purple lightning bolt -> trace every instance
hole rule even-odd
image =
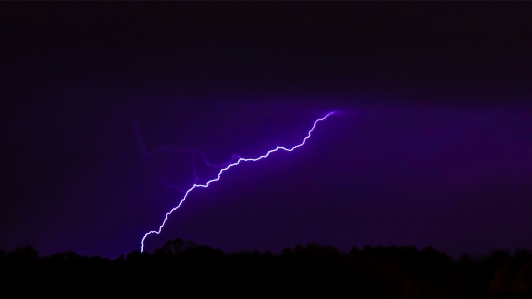
[[[238,157],[238,160],[227,165],[219,171],[217,177],[208,181],[204,184],[200,184],[194,183],[189,189],[185,191],[183,196],[176,207],[173,208],[165,214],[164,220],[159,227],[157,231],[150,231],[145,234],[144,235],[141,241],[141,253],[144,249],[144,242],[147,236],[154,234],[159,234],[167,221],[170,214],[179,209],[182,204],[186,199],[190,192],[199,187],[206,188],[212,183],[220,180],[222,173],[226,171],[232,167],[238,165],[242,162],[254,161],[253,162],[263,159],[267,157],[272,153],[281,150],[287,151],[291,152],[291,151],[304,145],[307,139],[309,139],[317,124],[317,123],[326,119],[335,112],[329,112],[328,114],[321,118],[315,120],[312,127],[308,132],[306,137],[304,137],[301,143],[290,148],[278,146],[274,149],[270,150],[265,154],[256,158],[243,158],[235,155],[233,155],[232,159]],[[168,150],[175,150],[170,148],[162,148],[151,153],[147,153],[145,148],[146,147],[142,146],[143,153],[146,158],[157,152]],[[207,164],[207,165],[214,166],[207,162],[205,155],[202,152],[204,160]],[[137,135],[140,139],[140,134]]]

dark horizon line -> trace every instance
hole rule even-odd
[[[203,244],[197,244],[190,240],[185,241],[179,238],[172,240],[168,240],[162,247],[149,251],[142,252],[138,249],[134,249],[128,253],[123,253],[114,259],[99,255],[83,255],[71,250],[67,250],[45,255],[39,255],[39,251],[31,245],[19,246],[14,250],[10,251],[4,249],[0,246],[0,259],[7,256],[26,256],[41,259],[50,259],[55,256],[67,254],[76,259],[91,258],[100,258],[104,260],[113,261],[127,259],[128,256],[153,256],[157,255],[178,256],[182,255],[186,251],[192,251],[197,248],[215,251],[222,255],[251,254],[282,256],[287,254],[287,252],[293,253],[299,251],[315,247],[332,249],[339,254],[351,254],[355,251],[357,252],[381,250],[397,250],[401,251],[406,250],[412,251],[418,253],[429,251],[443,255],[455,262],[465,259],[470,259],[474,261],[479,261],[495,254],[505,254],[512,256],[519,252],[527,252],[532,255],[532,248],[516,248],[512,250],[504,248],[493,248],[489,254],[472,254],[468,252],[463,252],[457,259],[448,253],[441,251],[430,245],[423,248],[418,247],[414,245],[379,245],[373,246],[365,245],[361,248],[354,246],[347,252],[340,249],[332,245],[322,245],[317,243],[297,244],[292,247],[286,247],[276,254],[269,250],[245,249],[226,251]],[[171,253],[169,248],[182,245],[183,247],[179,253]]]

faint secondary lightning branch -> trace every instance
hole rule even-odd
[[[197,149],[178,149],[168,146],[164,146],[156,149],[152,151],[148,151],[144,143],[141,135],[140,128],[138,121],[135,121],[136,136],[139,142],[141,148],[142,154],[146,159],[156,154],[163,152],[186,153],[192,153],[192,158],[193,160],[196,154],[200,155],[205,165],[215,168],[219,168],[227,166],[240,157],[235,154],[233,154],[230,161],[225,163],[217,164],[212,163],[208,161],[205,153]],[[193,161],[194,166],[195,168],[195,164]]]
[[[234,166],[239,165],[241,162],[256,161],[266,158],[271,154],[280,150],[291,152],[297,148],[302,147],[309,138],[316,127],[317,123],[325,120],[335,112],[328,112],[324,117],[315,120],[312,127],[308,132],[306,137],[304,137],[301,143],[289,148],[278,146],[274,149],[268,151],[263,155],[256,158],[244,158],[234,155],[233,154],[232,161],[236,156],[239,159],[235,162],[231,162],[218,171],[217,177],[208,181],[204,184],[198,184],[196,179],[194,184],[189,189],[185,191],[183,196],[177,205],[165,214],[164,220],[157,230],[150,231],[144,234],[141,241],[141,252],[144,252],[144,242],[147,237],[152,234],[160,234],[170,215],[175,211],[180,208],[182,204],[193,190],[197,188],[207,188],[211,183],[219,181],[223,173]],[[141,141],[143,153],[146,158],[158,152],[164,151],[166,150],[184,152],[182,151],[167,147],[164,147],[152,152],[147,152]],[[196,150],[183,150],[186,151],[190,151],[197,152],[202,154],[205,162],[207,163],[205,155],[201,152]],[[140,141],[140,134],[137,125],[137,134]],[[216,165],[210,164],[211,167]]]

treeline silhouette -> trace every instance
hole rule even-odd
[[[149,254],[137,250],[113,260],[97,256],[91,257],[82,256],[70,251],[40,257],[37,250],[30,246],[19,248],[12,252],[0,251],[0,269],[2,276],[0,283],[0,295],[13,294],[20,297],[32,294],[75,297],[84,296],[146,296],[150,298],[158,296],[179,298],[194,297],[296,298],[314,297],[331,298],[345,297],[358,298],[532,298],[532,252],[524,249],[511,253],[504,250],[494,250],[490,256],[474,259],[466,254],[455,260],[431,247],[419,250],[415,247],[374,247],[354,248],[349,252],[342,252],[334,247],[309,244],[305,247],[301,245],[285,249],[278,255],[269,252],[247,251],[227,253],[204,245],[200,246],[191,241],[175,239]]]

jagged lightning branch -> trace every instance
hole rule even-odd
[[[254,161],[253,162],[263,159],[267,157],[272,153],[281,150],[287,151],[291,152],[291,151],[304,145],[307,139],[309,139],[317,124],[317,123],[326,119],[335,112],[329,112],[328,114],[321,118],[315,120],[312,127],[308,132],[306,136],[301,143],[290,148],[278,146],[274,149],[270,150],[265,154],[256,158],[244,158],[236,156],[238,159],[237,161],[229,164],[223,168],[219,171],[217,177],[208,181],[204,184],[200,184],[194,183],[189,189],[185,191],[183,196],[178,205],[166,213],[164,220],[156,232],[153,230],[146,233],[143,237],[141,241],[141,253],[144,249],[144,242],[147,236],[154,234],[159,234],[166,223],[170,214],[179,209],[182,204],[186,199],[190,192],[199,187],[206,188],[212,183],[220,180],[222,173],[226,171],[232,167],[238,165],[242,162]],[[142,145],[143,153],[146,157],[151,155],[156,152],[148,153]],[[165,150],[174,150],[170,148],[163,148],[156,151],[158,152]],[[206,161],[204,154],[204,161]],[[233,159],[235,156],[233,154]]]

